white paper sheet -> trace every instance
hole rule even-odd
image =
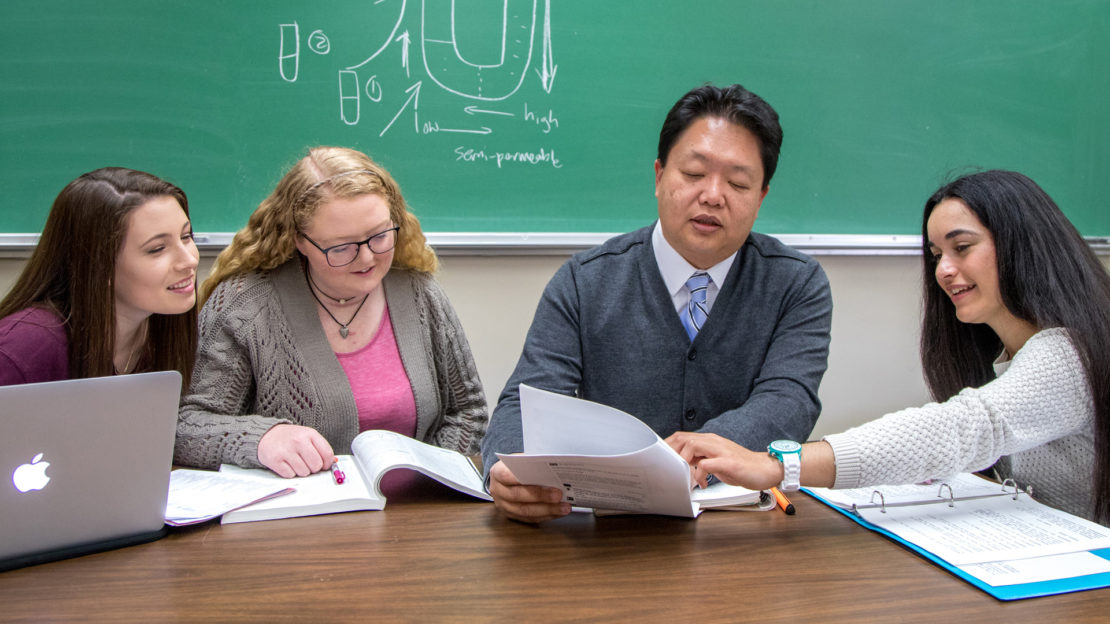
[[[1110,547],[1110,528],[1077,517],[1036,502],[1026,495],[1022,495],[1016,500],[1008,496],[959,501],[952,507],[945,503],[887,508],[885,513],[878,509],[862,509],[857,512],[863,519],[927,550],[956,566],[1035,557],[1091,550]]]
[[[1088,552],[1081,552],[1041,557],[959,566],[961,570],[992,586],[999,586],[1039,582],[1110,572],[1110,561],[1099,556]]]
[[[294,490],[285,483],[272,483],[241,479],[212,471],[179,469],[171,472],[167,507],[165,515],[166,523],[175,526],[198,523],[218,517],[227,512],[282,493],[287,494]]]
[[[649,427],[635,417],[610,407],[521,385],[520,389],[525,455],[498,455],[517,478],[524,483],[557,487],[563,490],[565,500],[573,505],[639,513],[657,513],[694,518],[699,512],[699,506],[691,500],[690,466]]]

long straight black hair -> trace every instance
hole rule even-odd
[[[993,364],[1003,346],[998,336],[985,324],[966,324],[957,320],[953,303],[935,279],[937,262],[928,248],[927,222],[935,206],[945,199],[956,198],[966,204],[993,237],[1002,304],[1015,316],[1040,328],[1065,327],[1083,363],[1094,404],[1095,473],[1093,477],[1096,517],[1103,521],[1110,519],[1110,399],[1110,274],[1075,228],[1045,191],[1022,173],[994,170],[964,176],[939,188],[926,203],[922,222],[923,252],[923,312],[921,339],[921,357],[926,380],[934,399],[942,402],[967,387],[978,387],[994,379]]]

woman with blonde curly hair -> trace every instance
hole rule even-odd
[[[438,262],[391,174],[364,154],[347,148],[316,147],[290,169],[220,256],[203,286],[199,344],[192,386],[181,405],[175,452],[176,463],[212,468],[224,463],[267,468],[284,477],[304,476],[332,466],[335,452],[349,453],[351,440],[362,430],[386,429],[468,454],[476,452],[487,422],[486,403],[467,340],[445,293],[431,276]]]

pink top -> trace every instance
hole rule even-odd
[[[377,333],[365,347],[350,353],[336,354],[350,383],[358,413],[360,431],[375,429],[390,430],[412,438],[416,433],[416,409],[414,395],[398,349],[389,315],[386,308]]]

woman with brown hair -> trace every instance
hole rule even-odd
[[[180,188],[148,173],[110,166],[87,173],[68,184],[55,199],[39,242],[16,283],[0,304],[0,386],[161,370],[178,370],[188,386],[196,344],[196,271],[199,255],[193,239],[186,196]]]
[[[354,436],[366,429],[386,429],[467,454],[476,452],[487,421],[485,398],[464,332],[444,292],[431,276],[438,262],[390,174],[364,154],[346,148],[318,147],[294,164],[220,256],[203,289],[199,348],[192,386],[181,406],[175,454],[176,463],[213,468],[222,463],[268,468],[283,477],[304,476],[331,466],[335,452],[348,453]]]

